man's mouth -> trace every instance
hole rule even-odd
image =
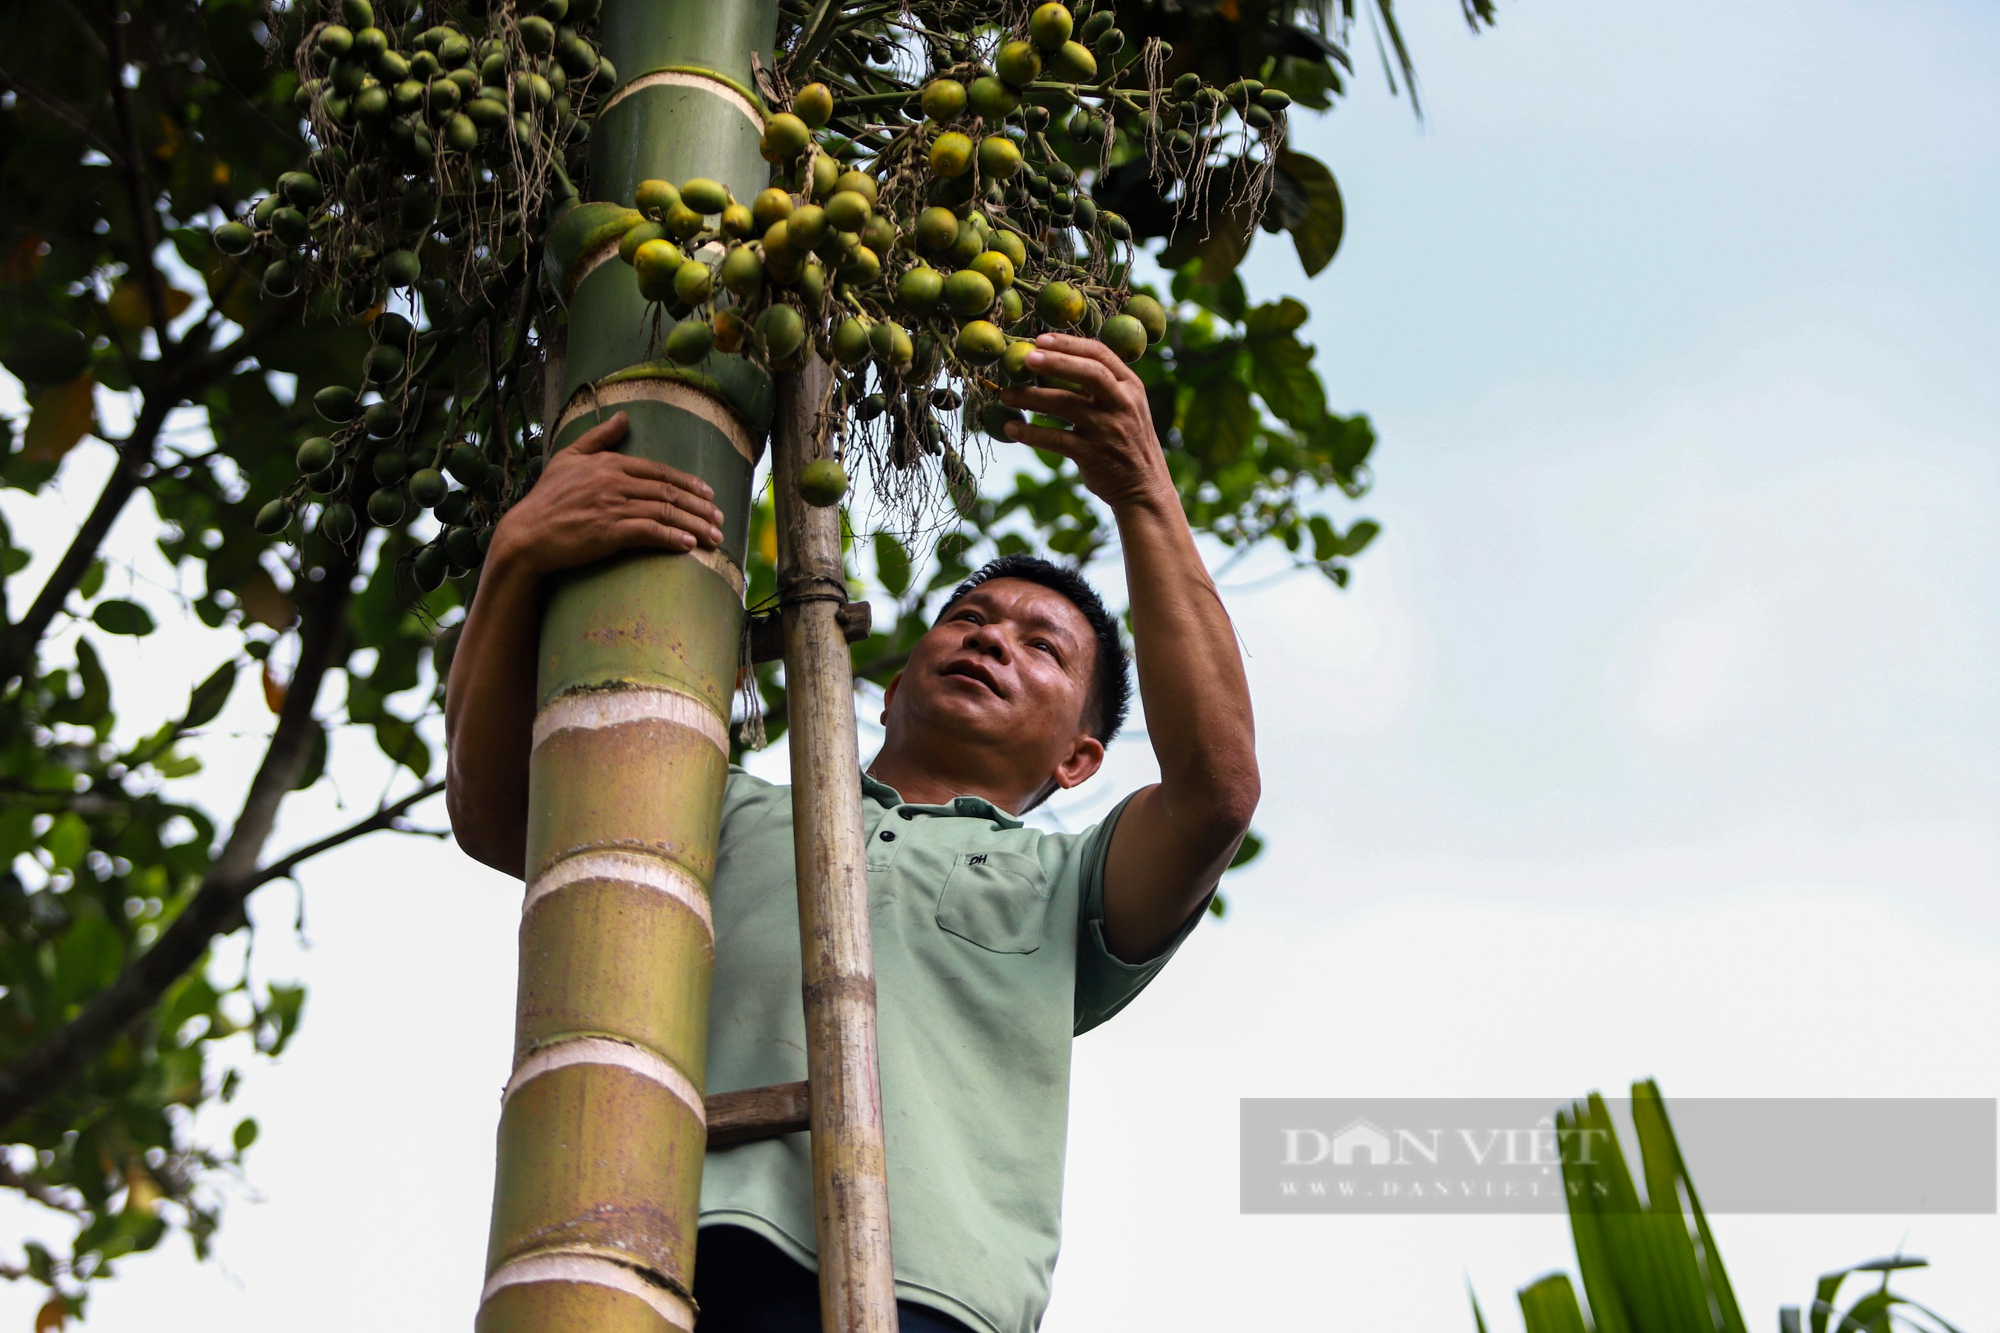
[[[997,697],[1005,698],[1005,693],[995,676],[982,664],[970,661],[962,661],[947,665],[940,670],[940,674],[946,676],[958,676],[973,680],[984,686]]]

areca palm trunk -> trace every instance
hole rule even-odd
[[[651,321],[628,268],[601,242],[552,273],[569,300],[568,340],[552,437],[559,448],[615,410],[630,415],[627,450],[703,476],[726,515],[722,550],[688,555],[634,554],[581,572],[554,589],[541,626],[514,1070],[503,1095],[494,1207],[478,1326],[482,1333],[646,1333],[693,1328],[692,1277],[705,1132],[703,1094],[713,937],[708,904],[727,772],[728,723],[741,643],[743,573],[754,462],[772,412],[770,379],[741,357],[713,357],[695,374],[657,360]],[[591,137],[591,199],[629,204],[639,180],[712,177],[749,199],[769,176],[759,152],[761,111],[750,91],[753,51],[769,64],[777,17],[774,0],[606,0],[602,47],[625,81],[598,118]]]

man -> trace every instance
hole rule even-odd
[[[862,774],[894,1256],[903,1329],[1030,1333],[1044,1312],[1058,1241],[1070,1040],[1128,1003],[1192,929],[1245,833],[1259,794],[1250,703],[1232,626],[1192,541],[1137,376],[1097,341],[1050,333],[1028,359],[1032,369],[1075,386],[1010,389],[1009,404],[1072,423],[1069,429],[1016,424],[1013,438],[1067,456],[1116,518],[1124,554],[1139,681],[1160,776],[1083,834],[1044,834],[1021,826],[1019,814],[1094,775],[1125,715],[1130,688],[1115,624],[1081,578],[1040,560],[996,560],[955,592],[886,693],[883,746]],[[498,529],[451,670],[447,707],[452,825],[467,852],[512,875],[522,872],[539,580],[637,546],[684,551],[721,542],[721,516],[700,480],[608,451],[625,426],[617,417],[560,454]],[[716,950],[707,1084],[711,1093],[799,1080],[806,1071],[789,790],[732,771],[712,892]],[[705,1333],[810,1333],[818,1328],[809,1144],[798,1134],[710,1154],[704,1173],[695,1291]]]

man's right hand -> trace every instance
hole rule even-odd
[[[616,453],[612,447],[627,434],[627,416],[618,413],[551,458],[534,488],[500,521],[450,668],[445,705],[449,754],[447,804],[460,844],[470,855],[508,874],[523,875],[532,728],[536,705],[536,649],[543,578],[639,548],[683,552],[721,544],[723,517],[706,482],[669,467]]]
[[[613,451],[628,430],[628,416],[620,411],[550,458],[538,482],[499,523],[488,560],[500,567],[516,567],[536,578],[597,562],[627,550],[648,548],[685,552],[698,546],[717,547],[722,541],[723,514],[713,502],[713,489],[699,478],[664,465]]]

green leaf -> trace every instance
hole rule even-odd
[[[94,426],[94,377],[85,374],[70,382],[47,389],[33,399],[31,417],[23,439],[22,456],[25,461],[53,464],[59,462]]]
[[[427,776],[431,762],[431,755],[427,745],[411,723],[386,712],[374,725],[374,732],[378,747],[385,756],[409,770],[419,778]]]
[[[1228,868],[1234,870],[1250,863],[1262,853],[1265,845],[1262,839],[1253,831],[1246,833]]]
[[[1314,540],[1314,560],[1325,563],[1341,553],[1341,538],[1328,518],[1320,514],[1314,514],[1308,517],[1308,526]]]
[[[1589,1333],[1574,1289],[1567,1274],[1556,1273],[1543,1278],[1521,1289],[1518,1294],[1527,1333]]]
[[[1364,416],[1341,417],[1330,414],[1306,431],[1307,442],[1336,476],[1351,476],[1372,452],[1376,437],[1371,422]]]
[[[270,986],[267,1003],[258,1015],[256,1042],[257,1048],[265,1054],[274,1057],[280,1055],[296,1032],[301,1019],[305,993],[303,986],[274,983]]]
[[[1852,1265],[1848,1271],[1855,1272],[1890,1272],[1925,1268],[1930,1266],[1928,1259],[1915,1256],[1893,1255],[1878,1259],[1866,1261]]]
[[[1810,1322],[1813,1333],[1826,1333],[1829,1315],[1835,1312],[1834,1302],[1840,1288],[1851,1273],[1852,1269],[1841,1269],[1822,1275],[1816,1287],[1815,1297],[1810,1316]]]
[[[153,767],[163,778],[176,779],[191,776],[202,771],[203,765],[199,757],[190,753],[171,752],[153,760]]]
[[[1371,520],[1363,519],[1351,525],[1341,543],[1341,554],[1349,556],[1357,555],[1371,543],[1381,530],[1380,525]]]
[[[1315,350],[1288,337],[1251,341],[1251,377],[1253,387],[1275,415],[1290,425],[1302,429],[1314,426],[1326,415],[1324,389],[1311,363]]]
[[[57,943],[55,953],[58,994],[72,1000],[85,998],[101,990],[116,978],[124,957],[124,945],[117,928],[100,911],[83,912]]]
[[[1308,155],[1287,150],[1280,153],[1277,170],[1305,201],[1305,218],[1290,228],[1302,266],[1309,278],[1324,269],[1338,250],[1344,231],[1344,205],[1334,176],[1324,164]]]
[[[1634,1325],[1628,1318],[1625,1291],[1631,1224],[1639,1209],[1635,1189],[1602,1099],[1593,1094],[1589,1102],[1556,1113],[1556,1126],[1578,1272],[1599,1333],[1633,1333]],[[1589,1143],[1593,1151],[1584,1154],[1578,1146]]]
[[[101,558],[91,562],[77,585],[77,592],[82,600],[88,601],[96,597],[102,587],[106,571],[106,564]]]
[[[229,696],[238,673],[238,663],[230,662],[220,667],[193,690],[182,723],[183,728],[192,729],[202,727],[219,715]]]
[[[1204,281],[1198,275],[1200,265],[1191,263],[1177,271],[1170,285],[1170,293],[1175,302],[1190,302],[1221,315],[1233,322],[1245,319],[1248,302],[1247,293],[1239,273],[1232,271],[1218,282]]]
[[[1325,63],[1285,55],[1279,59],[1267,83],[1289,93],[1296,103],[1313,110],[1327,110],[1331,105],[1331,95],[1342,90],[1337,70]]]
[[[908,590],[911,576],[911,558],[901,542],[890,532],[876,532],[873,539],[877,578],[891,596],[899,598]]]
[[[110,686],[99,656],[89,640],[79,638],[76,649],[76,670],[80,691],[75,697],[61,702],[51,709],[50,716],[54,720],[95,727],[109,717],[111,702]]]
[[[10,865],[15,858],[27,852],[36,842],[33,827],[38,814],[32,806],[26,802],[9,804],[0,808],[0,866]]]
[[[257,1139],[259,1132],[258,1122],[253,1118],[246,1117],[237,1124],[232,1134],[232,1143],[239,1154],[248,1149]]]
[[[1302,327],[1308,318],[1307,308],[1293,297],[1285,297],[1278,301],[1258,305],[1247,312],[1243,320],[1246,338],[1254,341],[1266,338],[1282,338]]]
[[[107,633],[138,637],[154,632],[155,623],[150,613],[138,603],[121,599],[111,599],[97,603],[92,613],[93,622]]]
[[[1258,416],[1247,387],[1234,377],[1225,377],[1201,386],[1189,394],[1180,423],[1182,446],[1209,466],[1219,466],[1233,461],[1241,456],[1255,437],[1258,427]]]
[[[10,319],[5,340],[0,342],[0,364],[32,389],[70,382],[83,374],[90,364],[90,344],[79,330],[52,316],[43,316],[16,323]]]
[[[1665,1307],[1678,1311],[1682,1320],[1706,1319],[1719,1311],[1718,1324],[1723,1333],[1745,1333],[1718,1255],[1704,1265],[1696,1250],[1682,1206],[1680,1188],[1685,1175],[1678,1167],[1678,1152],[1655,1096],[1650,1102],[1643,1094],[1643,1085],[1635,1085],[1632,1109],[1641,1148],[1648,1194],[1645,1234],[1652,1240],[1658,1286]]]
[[[90,845],[89,828],[81,817],[73,811],[66,811],[55,818],[41,841],[50,858],[54,869],[61,871],[73,871],[81,862]]]
[[[1841,1333],[1889,1333],[1893,1326],[1889,1316],[1893,1309],[1904,1302],[1892,1292],[1883,1289],[1868,1293],[1843,1312],[1839,1326]]]

